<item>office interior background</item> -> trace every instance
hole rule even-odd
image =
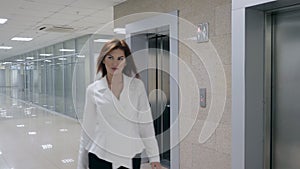
[[[96,73],[96,60],[102,46],[107,40],[115,37],[126,39],[133,51],[134,58],[147,90],[152,112],[155,119],[154,123],[161,154],[161,161],[164,168],[179,169],[295,169],[299,168],[299,136],[298,130],[299,108],[297,102],[299,78],[298,72],[299,28],[299,0],[167,0],[163,1],[155,0],[20,0],[3,1],[0,7],[0,158],[0,169],[76,168],[86,87],[100,77]],[[203,25],[207,26],[204,40],[196,36],[203,30]],[[145,156],[142,168],[146,169],[150,167]]]

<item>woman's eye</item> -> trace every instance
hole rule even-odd
[[[111,60],[113,60],[113,57],[111,56],[106,57]]]
[[[124,57],[119,57],[118,60],[122,61],[123,59],[124,61]]]

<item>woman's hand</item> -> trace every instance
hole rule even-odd
[[[151,165],[152,169],[162,169],[160,162],[152,162]]]

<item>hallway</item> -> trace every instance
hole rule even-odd
[[[81,129],[79,124],[76,120],[49,112],[49,111],[22,101],[0,94],[0,139],[1,137],[0,146],[0,169],[74,169],[77,167],[78,147],[79,149],[80,133]],[[144,169],[151,169],[150,164],[143,164],[141,168]]]

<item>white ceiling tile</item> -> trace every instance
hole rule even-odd
[[[37,3],[48,4],[65,5],[71,4],[73,2],[77,0],[50,0],[52,1],[48,0],[25,0],[23,1],[28,1]]]
[[[33,31],[25,31],[21,33],[18,34],[18,36],[23,37],[28,37],[35,38],[42,35],[42,33],[40,33],[37,31],[31,30]]]
[[[74,2],[69,6],[76,7],[88,8],[95,9],[103,9],[107,7],[115,5],[114,4],[114,2],[110,0],[100,0],[102,1],[98,0],[79,0]]]
[[[12,19],[8,20],[8,22],[13,21],[19,21],[21,22],[24,21],[22,22],[27,21],[31,21],[36,22],[43,19],[45,17],[38,15],[31,15],[29,16],[21,14],[16,14]]]
[[[68,6],[68,7],[63,8],[65,9],[60,10],[60,13],[64,14],[75,15],[85,16],[90,15],[98,11],[98,9],[93,9],[87,8],[89,9],[85,8],[73,7]]]
[[[60,5],[51,4],[41,3],[42,2],[37,3],[27,2],[29,3],[25,3],[20,7],[18,8],[20,9],[29,11],[32,10],[40,12],[40,11],[53,12],[58,11],[64,8],[66,6]]]
[[[23,5],[27,3],[22,0],[8,0],[10,1],[5,1],[5,3],[2,3],[1,6],[1,11],[2,9],[5,10],[13,10],[17,9]]]
[[[2,25],[3,29],[8,32],[19,32],[23,31],[26,26],[27,29],[27,26],[22,25],[18,26],[13,24],[4,24],[6,25]],[[1,32],[0,32],[1,35],[3,33]]]
[[[64,20],[66,20],[66,22],[72,21],[73,20],[82,18],[84,16],[77,15],[65,14],[61,13],[57,13],[53,15],[49,18],[51,19]]]
[[[10,22],[6,25],[5,26],[6,29],[18,30],[23,31],[21,30],[28,29],[29,27],[33,27],[35,26],[35,22],[24,22],[12,21]]]
[[[20,9],[16,11],[15,12],[13,17],[23,16],[28,17],[43,18],[51,16],[54,12],[43,11],[29,10]]]
[[[46,19],[39,23],[38,27],[45,25],[53,25],[57,26],[68,25],[70,24],[70,21],[69,20],[61,19],[50,18]]]
[[[98,16],[96,15],[92,15],[94,16],[90,16],[82,18],[81,22],[95,23],[96,26],[99,23],[108,23],[112,21],[113,21],[113,16],[109,15],[101,15],[103,16],[99,15]]]

